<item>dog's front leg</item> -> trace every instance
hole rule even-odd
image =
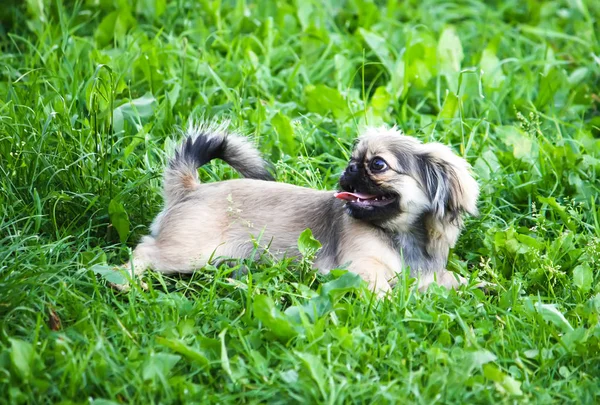
[[[337,258],[339,264],[349,263],[348,270],[359,275],[362,279],[368,283],[368,288],[381,298],[387,295],[392,290],[389,281],[394,279],[397,273],[402,267],[400,256],[396,250],[391,248],[387,243],[383,243],[381,239],[386,236],[375,232],[370,228],[359,222],[352,222],[350,230],[346,232],[345,238],[342,238],[341,248]]]
[[[140,279],[145,269],[140,266],[136,267],[134,261],[132,265],[132,262],[128,262],[121,266],[114,268],[115,271],[124,272],[128,274],[132,274],[132,267],[133,267],[133,280],[138,280],[140,287],[144,290],[148,290],[148,286],[145,282]],[[129,281],[126,281],[122,284],[114,283],[110,282],[109,285],[114,289],[118,291],[127,292],[130,290],[131,286]]]
[[[391,270],[378,259],[373,257],[368,257],[366,258],[362,258],[352,261],[348,267],[349,271],[359,275],[362,279],[368,283],[368,288],[380,298],[384,297],[391,291],[391,287],[388,281],[387,275]]]
[[[418,281],[418,289],[421,291],[426,291],[430,285],[434,282],[441,286],[445,287],[449,289],[457,289],[462,285],[468,285],[468,280],[460,275],[449,271],[445,269],[444,270],[422,275],[421,276]]]
[[[152,267],[153,264],[152,259],[155,252],[154,241],[152,238],[146,237],[134,250],[130,261],[123,265],[115,268],[115,271],[125,272],[132,275],[133,279],[138,279],[142,289],[147,290],[148,288],[147,284],[141,280],[141,277],[146,270]],[[130,284],[127,280],[124,284],[110,283],[111,287],[119,291],[128,291],[130,288]]]

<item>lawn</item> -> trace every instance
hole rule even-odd
[[[0,17],[0,403],[51,403],[354,403],[599,403],[600,393],[600,1],[498,1],[186,0],[5,0]],[[310,266],[314,248],[308,239],[299,241],[306,255],[300,260],[248,262],[249,274],[234,278],[235,269],[209,266],[190,277],[144,276],[151,289],[120,293],[109,288],[109,266],[125,262],[161,207],[161,170],[180,135],[177,131],[191,119],[226,120],[254,140],[276,171],[278,181],[333,191],[356,137],[365,125],[394,125],[424,141],[445,142],[472,164],[482,191],[479,217],[469,219],[461,239],[451,254],[448,268],[473,279],[471,285],[454,292],[435,286],[421,294],[410,277],[401,274],[390,300],[375,301],[354,276],[341,270],[322,277]],[[236,177],[232,169],[218,161],[200,169],[203,182]],[[473,287],[475,278],[497,284],[486,292]]]

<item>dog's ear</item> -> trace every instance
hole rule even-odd
[[[471,215],[477,215],[477,201],[479,193],[479,186],[471,174],[469,164],[462,158],[454,154],[447,146],[437,143],[423,144],[423,152],[420,156],[419,167],[424,187],[431,203],[432,213],[436,220],[441,222],[442,226],[454,225],[460,227],[462,223],[462,214],[466,212]]]

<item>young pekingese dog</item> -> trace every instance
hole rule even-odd
[[[408,269],[418,280],[422,290],[435,280],[441,285],[454,288],[467,280],[446,270],[449,249],[455,245],[463,224],[462,215],[477,213],[478,184],[471,175],[469,164],[444,145],[437,143],[425,144],[394,129],[370,128],[360,137],[348,165],[339,182],[339,190],[335,193],[269,181],[273,179],[258,151],[244,138],[227,132],[224,127],[206,126],[189,126],[184,142],[174,155],[164,173],[164,208],[151,225],[151,236],[145,236],[133,252],[133,261],[124,266],[139,276],[148,269],[166,273],[188,273],[201,268],[211,261],[216,263],[233,258],[246,258],[256,252],[254,238],[277,256],[298,255],[297,240],[302,231],[309,227],[322,246],[315,260],[315,266],[323,273],[344,266],[361,276],[377,294],[386,295],[399,272]],[[222,159],[246,178],[206,184],[199,183],[197,168],[216,158]]]

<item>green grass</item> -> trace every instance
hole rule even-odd
[[[598,403],[600,399],[600,70],[600,1],[379,1],[155,0],[117,1],[10,0],[0,14],[0,403],[169,403],[173,402],[446,403],[532,402],[537,403]],[[499,284],[489,295],[476,289],[415,291],[414,281],[402,276],[390,301],[373,302],[351,275],[318,276],[310,267],[310,251],[302,261],[249,263],[250,274],[234,281],[230,269],[207,268],[190,278],[147,274],[151,290],[117,294],[92,269],[123,263],[160,208],[161,171],[168,151],[179,138],[174,128],[201,117],[232,120],[232,125],[254,137],[267,158],[275,163],[279,181],[333,190],[354,139],[363,124],[396,124],[409,135],[450,144],[472,163],[481,186],[480,216],[469,220],[448,268]],[[215,162],[200,171],[204,182],[236,176],[227,166]]]

